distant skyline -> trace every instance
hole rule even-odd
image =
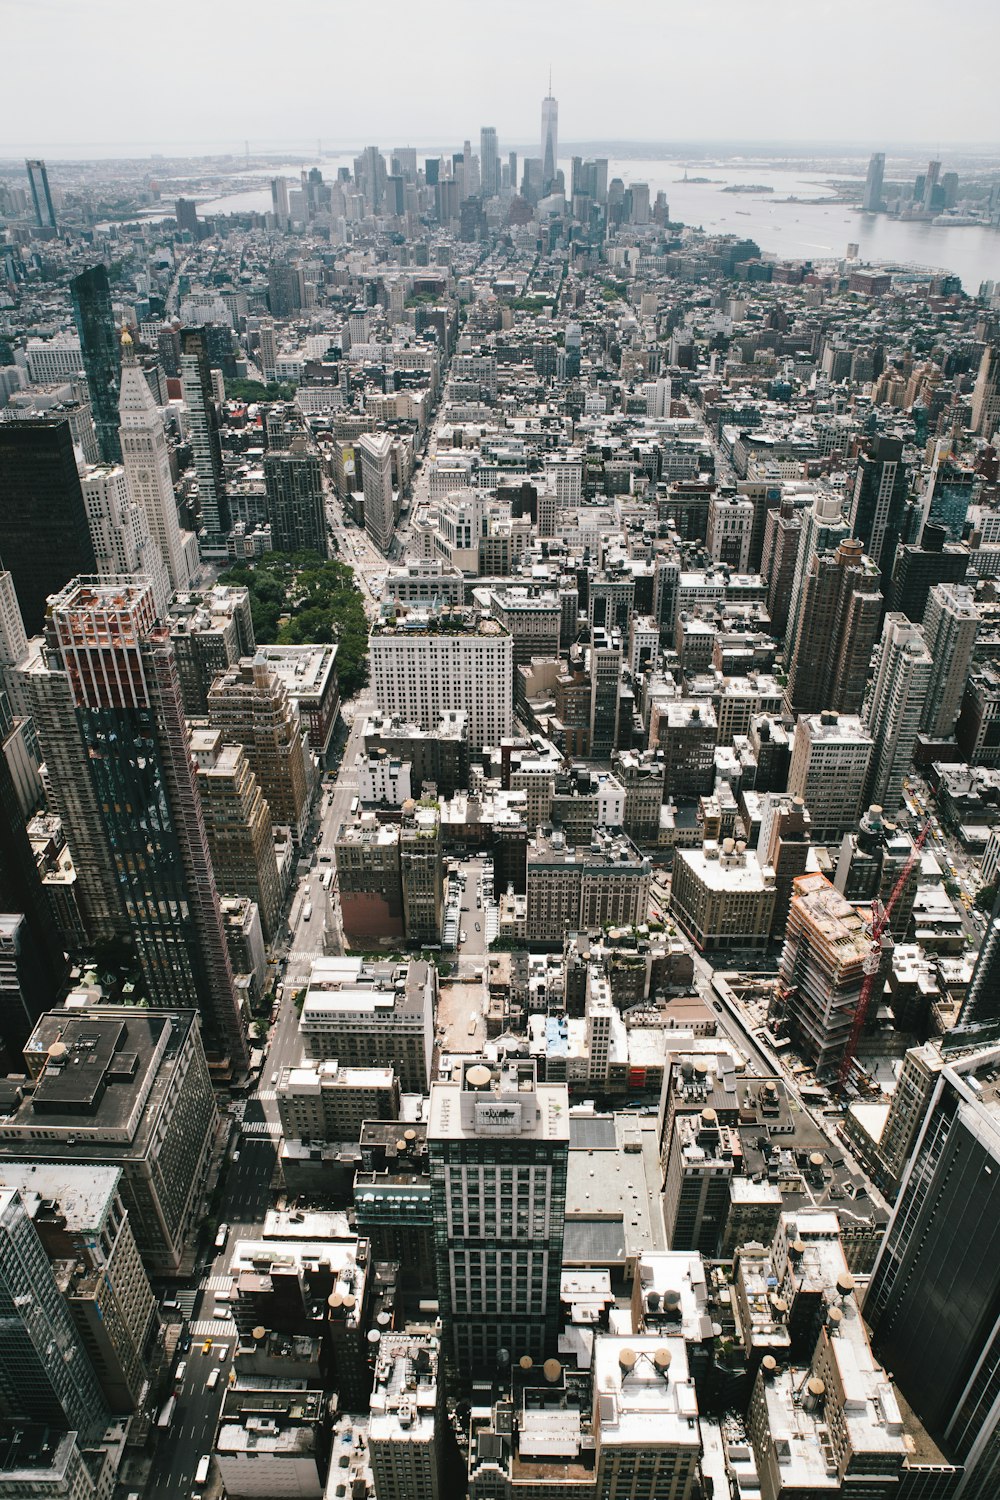
[[[0,157],[51,151],[68,155],[237,152],[248,138],[252,149],[300,149],[320,139],[333,150],[363,139],[383,147],[477,138],[481,125],[495,125],[500,144],[523,148],[540,135],[540,107],[551,69],[563,141],[833,144],[863,150],[1000,144],[996,100],[988,72],[1000,41],[1000,8],[991,0],[966,0],[946,14],[928,0],[799,4],[781,0],[754,7],[743,0],[717,0],[676,10],[648,0],[627,0],[612,8],[602,0],[508,0],[500,12],[483,12],[459,0],[387,1],[377,8],[293,0],[279,6],[248,0],[238,9],[178,0],[168,9],[116,0],[4,0],[5,104]]]

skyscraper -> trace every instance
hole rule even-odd
[[[980,1025],[1000,1021],[1000,894],[995,901],[988,926],[983,934],[979,951],[959,1019],[959,1026]]]
[[[59,591],[77,572],[94,572],[95,559],[68,420],[44,418],[0,423],[0,533],[3,561],[11,576],[28,637],[41,633],[48,595]]]
[[[972,590],[963,585],[941,583],[932,587],[923,619],[923,632],[933,664],[920,728],[933,737],[947,737],[953,733],[968,676],[979,625],[979,615]]]
[[[296,435],[287,451],[268,452],[263,463],[267,501],[267,518],[271,526],[272,544],[276,551],[315,551],[325,558],[328,552],[322,474],[319,457],[309,451],[304,437]]]
[[[938,190],[940,177],[941,161],[931,160],[924,176],[924,187],[922,204],[924,211],[929,212],[943,206],[943,202],[939,205],[935,200],[935,195]]]
[[[122,1194],[123,1173],[118,1167],[7,1159],[0,1168],[5,1186],[19,1191],[59,1282],[67,1307],[87,1351],[106,1402],[114,1413],[133,1412],[149,1388],[150,1370],[145,1357],[151,1330],[156,1318],[156,1299],[145,1273]]]
[[[221,893],[248,896],[257,904],[263,937],[269,943],[275,934],[282,895],[275,853],[270,809],[241,745],[223,745],[218,731],[197,731],[195,736],[199,789],[216,882]],[[208,753],[197,754],[198,734],[213,742]]]
[[[439,1307],[457,1376],[466,1385],[476,1373],[495,1373],[501,1348],[514,1360],[527,1356],[538,1362],[554,1350],[557,1335],[569,1141],[568,1095],[565,1084],[538,1083],[534,1060],[511,1060],[498,1065],[464,1057],[450,1080],[432,1082],[427,1132],[437,1259]]]
[[[882,192],[885,161],[885,153],[873,153],[869,163],[863,195],[862,208],[864,212],[878,212],[882,207]]]
[[[68,968],[60,944],[53,934],[51,916],[11,771],[5,755],[0,750],[0,915],[5,926],[0,933],[0,968],[7,970],[0,982],[0,1042],[16,1056],[39,1014],[58,1001]],[[0,696],[0,719],[7,700]]]
[[[500,161],[497,140],[497,133],[495,127],[481,127],[480,159],[481,189],[483,199],[495,197],[500,191]]]
[[[361,435],[357,445],[361,461],[361,474],[365,506],[365,530],[383,554],[388,551],[393,538],[396,516],[392,469],[392,439],[388,433],[366,434]]]
[[[984,349],[972,398],[972,430],[991,441],[1000,426],[1000,343],[993,342]]]
[[[176,663],[166,628],[158,627],[149,583],[135,578],[73,580],[51,604],[50,665],[68,678],[77,735],[100,812],[103,836],[152,1005],[161,1007],[192,1005],[200,1011],[208,1054],[240,1073],[246,1067],[247,1053],[188,739]],[[71,848],[75,849],[75,827],[65,825]],[[38,725],[44,749],[47,727]]]
[[[821,712],[828,709],[847,714],[857,713],[862,704],[882,606],[878,572],[864,555],[859,541],[843,541],[835,552],[814,556],[804,586],[794,642],[789,656],[788,679],[784,699],[787,711],[799,714]]]
[[[109,1417],[97,1377],[19,1190],[0,1186],[0,1411],[11,1420],[45,1423],[60,1430],[77,1430],[83,1443],[101,1438]]]
[[[282,228],[287,228],[289,217],[289,203],[288,180],[283,177],[276,177],[271,179],[270,186],[272,201],[272,211]]]
[[[56,228],[57,223],[48,180],[46,163],[42,160],[30,159],[25,162],[37,224],[41,227]]]
[[[187,409],[203,530],[198,546],[206,555],[225,555],[226,538],[230,529],[229,507],[224,482],[217,410],[207,350],[199,328],[182,331],[181,379],[184,401]]]
[[[842,501],[839,495],[831,491],[823,490],[816,497],[814,502],[802,516],[802,528],[795,564],[786,624],[786,643],[794,643],[805,582],[809,574],[813,558],[823,551],[835,551],[841,542],[851,537],[850,524],[844,519]]]
[[[74,317],[80,337],[84,369],[86,373],[95,428],[102,459],[107,463],[121,463],[118,410],[120,378],[120,351],[114,321],[108,272],[103,263],[98,263],[71,280],[70,286]]]
[[[549,92],[542,102],[541,121],[541,150],[543,191],[548,191],[552,184],[558,171],[558,103],[551,93],[551,80]]]
[[[166,567],[170,588],[175,592],[187,589],[192,579],[192,563],[196,563],[194,540],[190,533],[183,533],[180,527],[163,424],[144,373],[136,361],[131,340],[126,334],[123,338],[123,356],[119,412],[121,424],[119,431],[126,482],[132,500],[143,508],[151,536],[158,547]]]
[[[1000,1212],[1000,1130],[995,1050],[955,1058],[939,1071],[872,1275],[864,1306],[876,1353],[907,1400],[952,1459],[966,1464],[962,1500],[993,1500],[1000,1485],[1000,1266],[996,1252],[996,1226]]]
[[[867,450],[859,457],[853,486],[850,520],[853,535],[861,541],[865,551],[887,578],[891,575],[897,544],[901,538],[908,493],[908,470],[903,461],[903,444],[900,438],[880,436],[870,440]]]
[[[81,477],[81,481],[95,555],[97,573],[103,576],[127,574],[144,574],[150,581],[157,618],[165,618],[171,590],[168,575],[159,549],[151,538],[145,509],[130,497],[123,465],[91,466]]]
[[[873,677],[865,705],[865,722],[874,743],[865,800],[883,806],[891,817],[903,801],[903,779],[909,769],[926,701],[933,663],[920,628],[912,625],[903,615],[890,612],[885,619]]]
[[[250,660],[243,660],[215,679],[208,693],[208,714],[213,727],[221,730],[228,745],[242,745],[268,803],[273,822],[289,826],[296,840],[303,836],[308,819],[312,772],[307,735],[297,708],[279,678],[262,655]]]

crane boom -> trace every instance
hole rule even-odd
[[[864,977],[845,1050],[838,1071],[838,1089],[843,1092],[854,1062],[858,1044],[866,1022],[876,981],[882,967],[883,937],[888,933],[890,919],[919,855],[931,825],[927,819],[914,842],[912,850],[892,889],[888,903],[884,906],[877,897],[872,901],[871,946],[863,963]]]

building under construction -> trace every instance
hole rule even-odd
[[[810,873],[795,878],[778,980],[789,1034],[801,1053],[819,1071],[838,1067],[845,1049],[864,980],[864,962],[872,945],[864,919],[821,873]]]

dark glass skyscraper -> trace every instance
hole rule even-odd
[[[75,713],[75,733],[81,743],[103,822],[95,837],[104,844],[117,884],[152,1006],[195,1006],[201,1014],[207,1054],[238,1073],[246,1067],[247,1053],[189,743],[175,658],[167,630],[157,626],[151,588],[144,579],[76,579],[53,601],[49,630],[49,666],[68,680]],[[77,829],[66,827],[69,842],[94,842],[94,828]]]
[[[908,492],[908,470],[903,461],[903,443],[896,437],[877,436],[870,441],[866,452],[861,455],[856,471],[849,519],[854,537],[860,539],[866,553],[887,578],[891,576],[897,544],[902,539]]]
[[[68,419],[17,420],[0,424],[0,556],[11,576],[28,637],[41,632],[47,597],[61,589],[76,573],[93,573],[96,563]]]
[[[995,1048],[955,1058],[940,1071],[906,1168],[863,1306],[878,1359],[893,1372],[893,1381],[952,1460],[965,1463],[967,1474],[961,1493],[970,1500],[995,1500],[1000,1482],[1000,1260],[996,1252],[996,1228],[1000,1211],[1000,1135]]]
[[[30,185],[36,220],[39,226],[55,229],[57,225],[56,217],[48,180],[46,164],[43,160],[29,159],[25,163]]]
[[[101,262],[72,279],[70,285],[74,316],[80,337],[83,362],[88,382],[91,405],[102,460],[107,463],[120,463],[122,459],[119,431],[120,349],[114,323],[109,279],[106,267]]]
[[[321,467],[318,455],[308,452],[304,439],[295,438],[287,451],[270,452],[265,456],[264,465],[268,520],[271,526],[273,547],[279,551],[313,550],[327,557],[327,526],[324,505]]]

